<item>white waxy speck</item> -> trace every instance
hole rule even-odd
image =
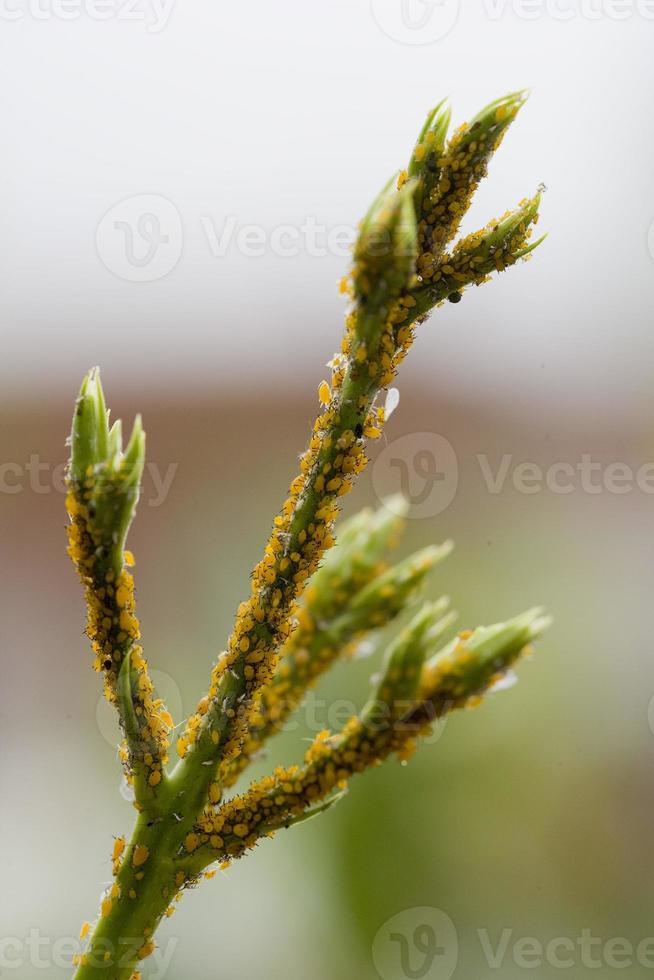
[[[399,404],[400,398],[400,394],[398,388],[391,388],[387,391],[384,409],[384,416],[385,420],[388,420]]]
[[[376,652],[377,646],[372,640],[362,640],[357,646],[352,656],[355,660],[366,659]]]
[[[120,794],[125,800],[129,802],[133,802],[135,798],[134,788],[127,782],[126,778],[123,778],[120,785]]]
[[[494,683],[491,689],[494,693],[500,691],[507,690],[513,687],[518,681],[518,675],[512,670],[508,670],[501,678]]]

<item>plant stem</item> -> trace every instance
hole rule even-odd
[[[170,810],[165,816],[153,817],[142,812],[138,817],[131,840],[115,884],[120,891],[113,900],[109,911],[99,919],[82,960],[74,976],[74,980],[129,980],[140,963],[154,948],[149,945],[158,925],[180,888],[179,869],[176,858],[184,831]],[[139,862],[147,852],[146,860]]]

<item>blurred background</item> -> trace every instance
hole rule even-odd
[[[121,796],[112,720],[104,710],[83,631],[83,601],[65,552],[62,470],[73,399],[85,370],[99,363],[114,417],[144,414],[149,464],[132,546],[146,653],[179,720],[195,705],[226,636],[317,409],[316,389],[340,340],[343,301],[337,290],[356,223],[379,186],[405,162],[425,113],[446,94],[460,122],[506,91],[529,86],[533,94],[497,155],[465,229],[472,230],[546,183],[541,228],[552,232],[533,260],[436,313],[422,328],[397,383],[402,398],[346,511],[402,488],[418,501],[425,486],[420,453],[430,452],[440,471],[409,523],[402,552],[452,536],[457,550],[434,574],[428,594],[450,593],[462,627],[501,620],[534,604],[545,604],[556,620],[514,688],[453,719],[406,767],[391,763],[353,783],[347,799],[324,817],[280,835],[183,902],[162,930],[160,959],[146,966],[146,978],[285,978],[388,980],[580,975],[642,977],[654,970],[652,821],[654,817],[654,668],[651,627],[654,466],[654,210],[651,106],[654,9],[644,0],[349,1],[228,4],[199,0],[2,0],[0,14],[3,150],[0,184],[2,358],[0,364],[0,517],[4,555],[0,589],[2,807],[0,977],[60,979],[81,921],[94,917],[101,886],[109,879],[112,836],[129,831],[133,810]],[[338,699],[364,700],[384,646],[382,636],[372,657],[339,667],[315,694],[321,728]],[[305,710],[258,769],[299,759],[313,727]],[[432,923],[445,954],[421,955],[420,930]],[[410,960],[389,957],[391,934],[404,935]]]

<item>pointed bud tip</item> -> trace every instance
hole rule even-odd
[[[526,102],[529,96],[529,90],[525,89],[509,93],[485,106],[472,120],[470,124],[470,129],[494,129],[498,126],[502,131],[510,125]]]
[[[145,458],[145,442],[146,438],[142,423],[141,415],[137,413],[134,423],[129,442],[125,450],[123,464],[124,468],[128,471],[130,482],[139,482],[143,470]]]
[[[408,515],[410,507],[409,503],[405,496],[401,493],[397,493],[384,498],[381,503],[384,510],[388,511],[395,517],[404,518]]]
[[[82,381],[80,388],[80,395],[86,395],[90,393],[100,381],[100,368],[97,366],[92,366],[87,372]]]
[[[538,606],[524,612],[513,619],[507,625],[514,625],[519,628],[523,627],[530,633],[530,639],[536,639],[549,628],[553,621],[552,617],[546,613],[544,607]]]

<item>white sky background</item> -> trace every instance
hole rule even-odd
[[[541,228],[552,233],[533,261],[435,314],[403,369],[400,388],[419,376],[446,393],[507,404],[510,411],[564,413],[602,425],[641,426],[654,418],[654,261],[647,242],[654,215],[653,2],[633,0],[495,0],[436,3],[431,12],[421,0],[407,0],[409,17],[426,17],[423,29],[402,27],[402,0],[311,3],[306,0],[173,0],[167,23],[155,0],[142,0],[131,15],[126,0],[105,1],[108,19],[98,20],[85,9],[92,0],[63,0],[68,22],[56,0],[23,0],[0,0],[1,121],[4,147],[0,164],[0,308],[2,339],[0,390],[4,401],[73,389],[89,364],[101,363],[107,383],[195,385],[210,390],[242,384],[311,384],[339,341],[343,304],[336,287],[348,261],[340,254],[310,255],[300,231],[291,257],[275,254],[269,243],[259,257],[244,254],[233,234],[222,257],[212,254],[205,230],[258,225],[268,236],[278,225],[302,226],[308,218],[324,229],[355,224],[386,176],[404,164],[426,111],[445,94],[451,97],[457,122],[506,91],[529,86],[533,94],[502,147],[473,207],[478,226],[547,183]],[[161,221],[180,257],[168,275],[145,283],[111,273],[97,253],[96,238],[100,218],[119,201],[136,195],[162,195],[180,212],[180,229]],[[115,230],[113,214],[101,246],[106,263],[124,262],[125,233]],[[445,28],[459,14],[446,36],[417,46]]]

